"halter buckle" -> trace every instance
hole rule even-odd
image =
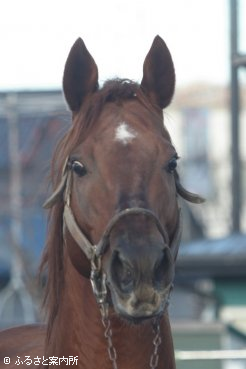
[[[101,257],[97,257],[94,253],[94,257],[91,262],[91,269],[90,280],[92,287],[93,292],[95,296],[96,300],[99,305],[101,305],[105,303],[107,294],[106,279],[106,275],[101,269]]]

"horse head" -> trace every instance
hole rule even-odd
[[[55,156],[55,166],[58,162],[58,174],[55,192],[46,204],[47,208],[63,198],[64,216],[63,232],[69,255],[73,265],[82,276],[89,278],[94,267],[99,274],[100,284],[103,277],[109,303],[120,316],[133,321],[142,321],[162,314],[167,305],[174,276],[174,266],[177,255],[181,232],[180,212],[177,199],[177,192],[192,202],[200,202],[200,198],[185,191],[179,183],[176,167],[178,156],[164,123],[162,110],[169,105],[174,92],[175,82],[175,72],[170,52],[162,39],[157,35],[144,61],[142,82],[138,84],[128,80],[113,80],[106,82],[102,88],[98,88],[98,70],[95,62],[81,39],[77,40],[70,51],[65,67],[63,82],[64,95],[73,115],[73,125],[59,147]]]

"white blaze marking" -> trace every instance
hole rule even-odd
[[[115,138],[118,142],[119,141],[125,145],[126,145],[133,140],[137,136],[137,132],[136,132],[131,128],[124,122],[123,122],[117,127],[116,131]]]

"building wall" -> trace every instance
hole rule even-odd
[[[168,111],[164,113],[165,123],[169,130],[173,139],[174,144],[181,158],[179,165],[181,175],[184,183],[189,190],[197,192],[206,198],[206,203],[198,206],[192,206],[191,209],[204,227],[204,233],[206,237],[223,237],[230,234],[232,225],[231,216],[231,147],[230,108],[228,91],[225,87],[215,86],[194,86],[177,91],[176,97]],[[246,133],[246,126],[244,123],[246,118],[245,101],[243,100],[241,105],[242,107],[240,131],[240,138],[242,178],[242,189],[246,188],[246,147],[245,143]],[[242,229],[246,231],[246,193],[244,190],[242,198]],[[196,120],[199,127],[196,131]]]

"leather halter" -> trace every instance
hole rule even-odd
[[[153,220],[163,238],[165,246],[164,247],[172,258],[172,263],[176,259],[180,242],[182,230],[182,222],[181,220],[182,216],[179,208],[179,213],[177,227],[171,243],[169,242],[169,238],[167,234],[156,215],[151,210],[143,208],[136,207],[124,209],[113,216],[109,222],[100,240],[96,246],[92,244],[85,235],[77,223],[74,217],[70,204],[72,177],[71,167],[69,164],[69,160],[67,159],[63,168],[61,181],[54,193],[46,201],[43,206],[45,208],[51,208],[61,197],[63,194],[64,202],[64,211],[63,215],[64,221],[64,227],[65,225],[80,248],[91,262],[92,263],[106,252],[106,248],[108,244],[108,240],[111,231],[117,222],[124,217],[134,214],[135,215],[145,215]]]
[[[67,159],[64,165],[62,173],[62,178],[57,188],[50,198],[45,202],[44,207],[49,208],[53,206],[63,196],[64,203],[63,222],[63,236],[65,240],[65,231],[66,227],[80,248],[90,261],[91,269],[90,281],[92,286],[92,290],[100,310],[102,323],[105,329],[104,335],[107,341],[109,358],[112,363],[113,368],[117,369],[117,353],[112,342],[112,332],[111,323],[109,317],[109,303],[107,299],[108,294],[106,273],[102,269],[102,257],[106,250],[108,244],[110,233],[119,220],[129,215],[143,215],[153,220],[164,241],[164,245],[163,249],[174,272],[174,265],[178,252],[181,236],[182,229],[181,212],[179,208],[178,220],[175,233],[171,243],[165,230],[157,217],[151,210],[137,207],[129,208],[123,210],[115,214],[108,223],[104,232],[97,245],[93,245],[88,239],[80,228],[75,219],[71,208],[70,203],[72,184],[72,169],[68,159]],[[161,342],[159,321],[160,317],[155,320],[153,327],[156,333],[153,341],[154,345],[154,351],[151,356],[150,363],[150,368],[156,368],[158,364],[158,347]],[[165,308],[168,304],[169,298],[173,285],[172,279],[166,289],[168,294],[168,298],[165,304]]]

